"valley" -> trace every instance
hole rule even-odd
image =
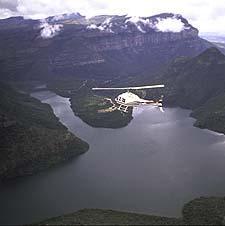
[[[194,119],[189,117],[190,111],[177,108],[165,108],[165,113],[161,113],[156,109],[147,108],[137,109],[133,112],[134,119],[125,127],[118,129],[95,128],[87,125],[80,118],[75,116],[70,106],[69,99],[61,97],[48,91],[39,91],[31,95],[45,103],[50,104],[55,114],[68,129],[68,130],[89,143],[89,151],[66,163],[32,176],[11,181],[5,184],[1,184],[0,191],[0,210],[2,214],[0,219],[2,224],[13,224],[18,223],[25,224],[39,222],[51,217],[74,212],[87,207],[103,209],[103,212],[98,212],[99,216],[104,213],[104,209],[110,209],[141,213],[157,216],[169,216],[173,218],[181,218],[183,205],[196,197],[205,196],[224,196],[224,182],[223,178],[224,170],[224,136],[205,130],[193,127]],[[29,206],[29,209],[21,208],[21,205]],[[156,220],[163,219],[156,216]]]
[[[223,126],[225,122],[224,113],[224,101],[223,97],[225,93],[224,89],[225,85],[225,56],[217,49],[213,47],[208,49],[199,55],[193,58],[177,58],[162,71],[151,77],[142,76],[130,77],[119,81],[115,80],[106,83],[101,81],[91,80],[73,80],[65,81],[61,80],[49,83],[48,87],[59,95],[65,96],[70,98],[72,108],[74,113],[90,125],[96,127],[106,127],[110,128],[126,126],[132,119],[132,112],[126,115],[124,115],[117,111],[108,113],[98,113],[98,110],[104,109],[110,106],[109,102],[104,100],[104,97],[110,96],[112,98],[119,94],[118,92],[103,92],[104,96],[100,96],[102,93],[95,93],[90,89],[97,85],[110,87],[117,86],[127,86],[147,84],[156,84],[161,83],[165,84],[165,88],[159,91],[151,90],[146,92],[146,97],[150,99],[153,98],[158,99],[163,93],[164,97],[164,102],[166,106],[178,106],[184,108],[194,110],[190,115],[198,120],[194,125],[202,128],[207,128],[218,132],[225,133],[225,129]]]
[[[2,214],[0,224],[28,224],[38,222],[42,224],[179,224],[224,224],[224,159],[225,109],[225,66],[224,43],[206,40],[199,36],[199,31],[180,14],[164,13],[146,17],[136,17],[125,15],[101,15],[88,18],[78,13],[73,13],[47,17],[42,20],[13,17],[0,20],[0,158],[0,210]],[[131,109],[127,114],[118,111],[104,111],[111,106],[107,98],[114,98],[120,93],[116,91],[93,92],[92,87],[117,87],[150,85],[164,84],[166,88],[159,90],[135,91],[140,97],[157,100],[163,95],[164,113],[149,106]]]

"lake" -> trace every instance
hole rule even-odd
[[[84,208],[102,208],[170,216],[181,216],[183,204],[198,196],[225,196],[225,136],[214,132],[193,127],[194,119],[189,117],[190,111],[178,108],[166,108],[164,114],[155,108],[146,107],[135,109],[133,114],[134,118],[128,126],[118,129],[91,128],[74,115],[70,107],[69,99],[61,97],[49,91],[41,91],[31,94],[43,102],[51,105],[56,115],[65,126],[76,135],[89,143],[90,147],[88,152],[61,165],[33,176],[21,178],[9,182],[0,186],[0,224],[24,224],[36,222],[51,217],[72,212]]]

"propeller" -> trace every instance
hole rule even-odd
[[[162,84],[158,85],[151,85],[147,86],[131,87],[118,87],[104,88],[105,87],[99,88],[92,88],[92,90],[134,90],[147,89],[158,88],[162,88],[166,87]]]

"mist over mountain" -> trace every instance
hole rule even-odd
[[[203,33],[199,36],[211,42],[224,43],[225,43],[225,35],[215,33],[210,32],[206,33]]]
[[[26,20],[21,17],[9,18],[0,21],[0,47],[2,51],[0,53],[0,67],[1,79],[22,80],[36,79],[40,80],[67,77],[76,77],[102,79],[104,80],[138,74],[142,75],[148,73],[149,75],[168,64],[172,60],[180,56],[195,56],[212,45],[198,36],[198,30],[188,23],[188,21],[179,14],[165,13],[149,17],[109,16],[105,15],[97,16],[87,19],[78,13],[49,17],[44,20]]]

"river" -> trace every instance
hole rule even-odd
[[[194,119],[189,117],[190,111],[177,108],[166,108],[164,113],[148,107],[135,109],[133,114],[134,118],[128,126],[120,129],[113,129],[93,128],[87,125],[74,115],[70,107],[69,99],[61,97],[49,91],[41,91],[31,94],[43,102],[51,105],[55,114],[60,120],[72,132],[89,143],[90,147],[88,152],[64,164],[33,176],[17,179],[0,186],[0,224],[24,224],[36,222],[47,218],[72,212],[84,208],[103,208],[169,216],[181,216],[182,205],[191,199],[201,196],[225,196],[225,136],[209,131],[193,127]]]

